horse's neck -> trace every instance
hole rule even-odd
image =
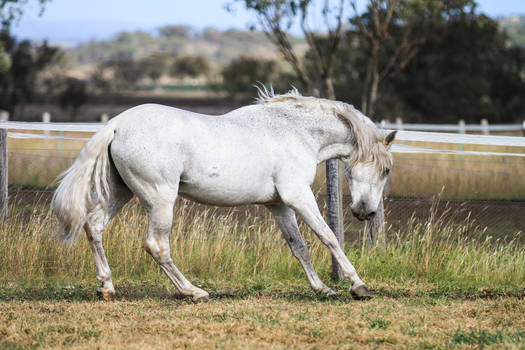
[[[305,124],[305,129],[310,136],[315,149],[317,153],[317,157],[318,163],[329,159],[345,157],[349,156],[354,149],[352,144],[350,128],[346,122],[334,116],[329,115],[326,113],[316,113],[310,123]]]

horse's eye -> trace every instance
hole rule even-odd
[[[390,170],[388,167],[386,170],[385,168],[384,175],[384,176],[388,176],[390,172]]]

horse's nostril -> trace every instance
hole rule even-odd
[[[374,211],[372,212],[370,212],[366,217],[367,220],[372,219],[376,214],[376,212]]]

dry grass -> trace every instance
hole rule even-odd
[[[521,348],[525,347],[525,248],[515,241],[501,242],[480,240],[484,232],[467,220],[459,224],[431,214],[424,222],[410,221],[405,230],[393,233],[384,248],[347,247],[347,255],[377,297],[364,303],[349,298],[347,281],[337,284],[330,281],[330,257],[328,251],[303,224],[301,229],[311,251],[314,263],[322,279],[339,292],[339,298],[327,299],[310,292],[303,272],[280,236],[274,222],[263,208],[254,209],[240,208],[229,210],[204,209],[187,201],[181,201],[176,209],[172,237],[172,258],[188,278],[210,292],[212,299],[208,304],[194,304],[188,300],[175,297],[174,288],[141,247],[148,220],[136,203],[131,203],[110,225],[104,241],[118,294],[114,302],[97,302],[95,275],[91,254],[85,238],[74,247],[64,247],[52,238],[57,223],[46,207],[12,207],[9,220],[0,226],[0,348],[13,349],[62,348],[254,348],[427,348],[474,347]]]
[[[370,249],[347,246],[347,254],[365,280],[371,279],[384,282],[408,281],[412,283],[429,282],[465,287],[523,287],[525,283],[525,248],[519,244],[518,236],[509,242],[497,241],[484,236],[484,232],[466,219],[463,223],[437,216],[434,211],[424,222],[410,220],[404,229],[390,234],[388,243],[384,248]],[[264,207],[223,210],[205,208],[182,199],[176,207],[171,240],[173,260],[192,280],[224,282],[239,281],[305,281],[304,273],[290,252],[268,212]],[[52,237],[57,225],[56,220],[47,207],[12,207],[9,220],[0,227],[0,280],[9,281],[56,279],[85,280],[93,277],[92,257],[85,238],[73,247],[65,247]],[[129,205],[112,222],[105,233],[104,242],[110,265],[116,278],[165,280],[155,264],[142,248],[148,218],[135,201]],[[328,250],[307,227],[301,224],[301,229],[312,254],[312,260],[322,278],[329,279],[331,258]]]
[[[370,301],[360,302],[343,297],[336,299],[320,299],[297,287],[285,287],[286,291],[245,295],[242,290],[226,295],[215,295],[209,303],[197,304],[173,298],[165,289],[144,298],[139,286],[127,286],[126,296],[111,302],[94,301],[92,293],[85,291],[85,287],[74,287],[50,294],[48,299],[40,300],[27,299],[19,295],[0,301],[0,347],[10,349],[47,348],[106,348],[129,349],[159,348],[232,349],[285,349],[292,348],[307,349],[404,348],[408,349],[453,348],[481,348],[488,345],[508,349],[521,349],[525,344],[525,301],[522,297],[502,296],[491,298],[479,298],[433,297],[426,295],[397,297],[381,295]],[[70,300],[62,294],[75,288],[78,298]]]

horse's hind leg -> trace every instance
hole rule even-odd
[[[268,205],[267,207],[272,213],[281,231],[293,254],[298,260],[302,266],[305,272],[311,287],[318,292],[331,296],[336,294],[335,292],[324,284],[318,276],[312,264],[310,254],[307,246],[302,237],[298,227],[296,217],[294,211],[282,203],[275,205]]]
[[[109,199],[108,207],[107,211],[99,205],[88,214],[88,219],[84,227],[90,246],[93,255],[97,273],[97,279],[101,284],[97,289],[97,294],[105,299],[110,299],[115,292],[111,276],[111,271],[108,264],[102,243],[102,238],[104,230],[109,222],[134,195],[125,186],[117,184],[113,181],[111,195]]]
[[[203,301],[207,300],[209,296],[207,292],[191,284],[177,268],[171,259],[170,250],[169,238],[172,226],[174,201],[170,202],[165,202],[161,204],[158,203],[148,208],[149,220],[148,230],[145,245],[145,249],[159,265],[182,295],[192,296],[194,301]]]

